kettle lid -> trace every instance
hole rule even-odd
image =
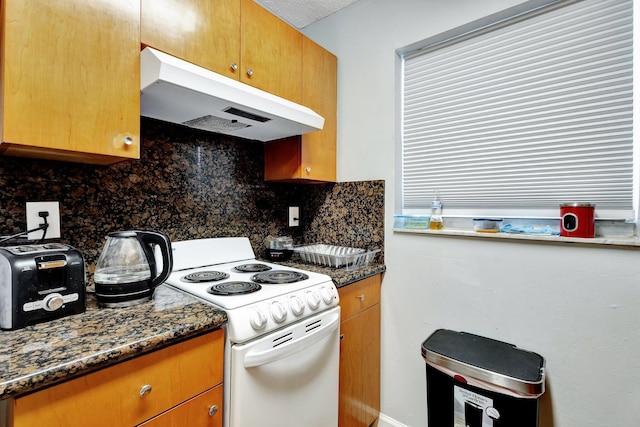
[[[118,231],[116,232],[111,232],[107,234],[107,237],[119,237],[123,238],[136,237],[138,232],[134,231]]]

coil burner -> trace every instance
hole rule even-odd
[[[305,280],[309,278],[306,274],[297,271],[277,270],[273,270],[271,271],[263,272],[255,274],[251,278],[252,281],[263,284],[282,284],[293,283]]]
[[[188,283],[203,283],[223,280],[228,278],[231,276],[227,273],[218,271],[202,271],[185,275],[181,280]]]
[[[235,281],[232,281],[223,283],[216,284],[207,289],[207,292],[213,295],[238,295],[247,294],[259,291],[262,287],[258,284],[249,282]]]
[[[257,263],[252,263],[248,264],[245,264],[234,267],[233,270],[238,272],[249,273],[254,273],[267,271],[271,270],[271,267],[265,264]]]

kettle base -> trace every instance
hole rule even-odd
[[[151,285],[149,280],[141,280],[136,282],[120,283],[101,283],[94,280],[95,284],[95,293],[98,304],[103,307],[118,308],[134,306],[149,301],[153,296],[155,289],[150,287]]]
[[[152,299],[151,296],[149,296],[142,298],[133,300],[114,302],[110,302],[102,301],[98,299],[99,306],[107,308],[120,308],[129,307],[141,304],[149,301]]]

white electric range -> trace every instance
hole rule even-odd
[[[172,242],[173,268],[166,284],[196,297],[225,311],[227,315],[225,347],[225,392],[224,425],[230,427],[276,426],[281,427],[324,427],[337,424],[340,308],[337,290],[330,277],[326,275],[257,260],[248,238],[214,238]]]

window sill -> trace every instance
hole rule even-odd
[[[593,246],[612,246],[622,248],[640,248],[640,238],[634,237],[619,237],[615,236],[588,238],[575,238],[552,235],[512,233],[505,233],[501,232],[495,233],[477,232],[472,230],[456,229],[455,228],[438,230],[420,229],[411,229],[393,228],[394,233],[415,234],[437,235],[459,237],[467,237],[485,239],[512,240],[513,241],[533,241],[543,243],[566,244]]]

